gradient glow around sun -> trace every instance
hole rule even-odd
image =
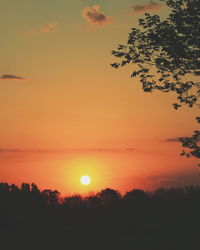
[[[91,180],[90,176],[86,175],[83,175],[80,179],[81,184],[84,185],[89,185],[91,182]]]

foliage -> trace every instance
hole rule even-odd
[[[183,105],[191,107],[195,106],[200,107],[199,101],[200,93],[200,83],[199,79],[200,73],[200,7],[199,0],[163,0],[171,11],[168,17],[164,21],[157,15],[153,15],[146,13],[144,18],[139,20],[139,26],[142,28],[133,28],[130,34],[126,45],[119,45],[117,50],[111,51],[113,55],[121,60],[110,65],[115,68],[123,67],[130,63],[134,65],[134,69],[130,77],[139,77],[142,87],[145,92],[150,92],[157,90],[164,92],[172,92],[176,94],[177,98],[177,103],[172,104],[176,110]],[[196,135],[186,138],[182,138],[181,141],[184,147],[191,149],[191,151],[185,154],[188,156],[192,155],[199,158],[200,150],[197,144]],[[197,130],[195,134],[200,133]]]
[[[164,249],[168,250],[175,249],[187,250],[189,249],[193,250],[199,248],[199,225],[200,217],[199,213],[200,205],[200,187],[171,188],[167,189],[161,188],[152,192],[147,192],[137,189],[132,190],[123,195],[116,190],[108,188],[90,196],[82,196],[78,194],[62,198],[60,197],[59,192],[48,189],[40,191],[35,184],[30,185],[25,183],[19,188],[14,185],[10,185],[6,183],[0,183],[0,239],[2,249],[28,249],[47,249],[112,249],[137,249],[144,250]]]
[[[184,156],[190,157],[191,155],[197,158],[200,158],[200,146],[198,144],[200,140],[200,131],[196,130],[192,136],[193,137],[187,137],[179,138],[179,139],[182,143],[183,147],[184,147],[189,149],[189,152],[188,152],[184,150],[183,151],[181,155],[186,155]],[[197,117],[196,119],[199,124],[200,122],[200,117]],[[200,164],[199,165],[200,167]]]

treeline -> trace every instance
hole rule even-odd
[[[193,186],[181,188],[175,188],[167,189],[161,188],[151,192],[135,189],[122,195],[116,190],[108,188],[102,190],[94,195],[90,195],[86,197],[77,194],[62,198],[57,190],[39,190],[36,184],[31,184],[23,183],[20,188],[15,185],[10,185],[6,183],[0,183],[0,245],[13,249],[17,246],[25,246],[29,249],[79,249],[80,247],[84,249],[115,249],[150,250],[167,250],[200,249],[199,237],[200,229],[200,187]]]

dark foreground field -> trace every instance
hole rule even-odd
[[[22,184],[21,188],[5,183],[0,183],[0,249],[64,249],[68,250],[85,249],[100,249],[105,250],[109,249],[140,250],[200,250],[200,187],[190,187],[171,189],[159,189],[151,193],[140,190],[133,190],[127,193],[122,197],[119,192],[112,189],[105,189],[93,196],[83,197],[76,195],[60,199],[58,191],[46,190],[40,191],[35,184]]]

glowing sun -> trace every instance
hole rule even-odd
[[[91,182],[91,178],[89,176],[85,175],[81,177],[80,180],[81,184],[84,185],[89,185]]]

